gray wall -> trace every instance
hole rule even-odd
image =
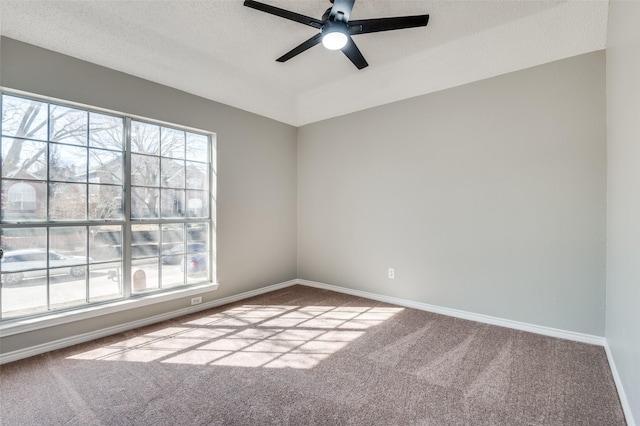
[[[262,117],[115,71],[6,38],[2,38],[0,84],[6,87],[64,99],[216,132],[218,149],[217,269],[220,286],[217,291],[205,294],[204,302],[236,294],[296,278],[296,128]],[[189,300],[182,299],[84,322],[3,338],[1,349],[3,353],[61,338],[143,318],[188,306]]]
[[[2,38],[1,85],[214,131],[218,136],[218,273],[221,289],[206,296],[205,302],[296,278],[300,278],[551,327],[599,335],[604,334],[605,222],[605,53],[597,52],[306,126],[299,129],[150,82],[12,40]],[[189,301],[179,300],[117,315],[3,339],[1,351],[5,352],[185,307]],[[396,268],[396,280],[385,278],[388,267]]]
[[[492,316],[600,336],[604,335],[606,191],[605,54],[601,51],[301,127],[298,136],[298,274],[299,278]],[[388,267],[395,267],[396,279],[387,279]]]
[[[634,418],[640,422],[640,125],[640,26],[640,2],[611,1],[609,12],[609,28],[607,52],[607,109],[608,131],[608,210],[606,337]]]

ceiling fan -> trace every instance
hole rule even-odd
[[[321,42],[329,50],[341,50],[359,70],[369,65],[350,36],[355,35],[424,26],[428,23],[429,15],[421,15],[348,21],[350,16],[355,0],[330,0],[333,6],[325,11],[321,20],[255,1],[251,0],[244,0],[245,6],[310,26],[322,30],[320,32],[277,59],[278,62],[284,62],[296,56]]]

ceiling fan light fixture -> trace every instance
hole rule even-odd
[[[419,15],[369,19],[350,21],[350,17],[355,0],[330,0],[332,6],[325,11],[320,20],[291,11],[252,0],[244,0],[244,5],[251,8],[312,27],[321,31],[275,60],[279,62],[285,62],[321,43],[329,50],[341,50],[359,71],[369,65],[352,38],[355,35],[426,26],[429,19],[429,14]]]
[[[339,50],[345,47],[348,41],[348,37],[345,30],[338,26],[331,26],[328,28],[323,29],[322,42],[324,47],[330,50]]]

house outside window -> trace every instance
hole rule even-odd
[[[33,186],[27,183],[22,182],[18,182],[8,187],[8,202],[7,211],[27,212],[25,211],[32,212],[36,210],[36,192]]]
[[[215,277],[215,134],[89,107],[56,102],[6,91],[1,94],[2,122],[0,129],[0,246],[6,254],[0,265],[0,300],[2,320],[72,309],[213,282]],[[46,254],[40,263],[23,260]]]

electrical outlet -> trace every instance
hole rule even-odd
[[[195,297],[191,298],[191,305],[196,305],[202,303],[202,296],[197,296],[199,297]]]
[[[394,268],[389,268],[388,271],[388,278],[390,279],[394,279],[395,277],[395,273]]]

